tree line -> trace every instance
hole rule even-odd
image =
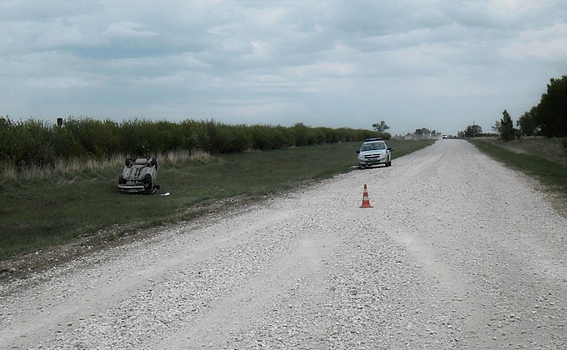
[[[515,123],[507,110],[503,111],[501,119],[496,121],[491,129],[498,134],[501,139],[507,141],[526,136],[542,136],[550,138],[554,137],[561,138],[567,138],[567,75],[565,75],[558,79],[552,78],[547,86],[547,91],[543,93],[540,102],[529,110],[521,115]],[[464,137],[487,136],[492,134],[483,133],[481,127],[473,123],[473,125],[469,125],[463,132],[458,133]],[[567,146],[567,139],[563,142]]]
[[[528,111],[521,115],[516,122],[515,128],[512,118],[505,109],[502,118],[498,121],[496,121],[492,129],[498,133],[503,140],[510,140],[524,136],[542,136],[550,138],[554,137],[563,138],[567,137],[567,74],[558,79],[552,78],[547,86],[547,91],[542,96],[538,105],[534,106]]]
[[[24,168],[30,166],[50,166],[60,159],[72,159],[86,157],[98,159],[108,158],[118,154],[134,156],[156,155],[178,150],[200,150],[213,154],[223,154],[255,150],[269,150],[329,143],[360,141],[367,137],[383,136],[378,132],[369,130],[345,128],[309,127],[300,122],[290,127],[263,125],[230,125],[211,120],[204,121],[188,120],[173,122],[164,120],[152,121],[141,119],[127,120],[119,123],[111,120],[97,120],[90,118],[72,118],[60,119],[61,125],[34,119],[14,121],[7,117],[0,117],[0,161],[4,166],[9,165]]]

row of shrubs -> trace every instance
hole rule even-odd
[[[74,118],[60,119],[56,124],[34,119],[14,122],[7,117],[0,117],[0,160],[3,164],[23,168],[31,166],[48,166],[61,159],[89,158],[102,159],[114,156],[118,154],[136,156],[162,154],[173,151],[198,149],[211,154],[223,154],[255,150],[272,150],[296,146],[297,147],[328,143],[360,141],[367,137],[391,137],[388,133],[380,135],[375,131],[359,129],[342,128],[312,127],[299,123],[290,127],[262,125],[229,125],[211,120],[207,121],[185,120],[180,122],[154,121],[139,119],[126,120],[120,123],[110,120],[97,120],[90,118]]]

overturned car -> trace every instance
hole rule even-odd
[[[129,193],[141,193],[150,194],[155,192],[160,187],[156,184],[158,164],[156,157],[140,157],[138,158],[125,158],[125,166],[122,173],[119,177],[118,186],[120,192]]]

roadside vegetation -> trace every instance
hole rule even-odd
[[[514,122],[513,118],[506,109],[502,113],[502,119],[496,120],[492,128],[493,133],[483,133],[482,128],[474,123],[466,127],[465,131],[459,132],[459,137],[480,137],[495,136],[504,141],[511,141],[520,139],[526,137],[530,138],[539,136],[551,139],[560,139],[560,145],[567,151],[567,74],[559,78],[552,78],[547,86],[546,92],[542,94],[540,101],[537,105],[532,106],[530,110],[525,112]]]
[[[474,124],[469,126],[459,136],[465,137],[479,149],[497,160],[538,180],[549,193],[548,197],[557,210],[567,218],[567,74],[559,78],[551,78],[546,91],[542,95],[539,103],[524,113],[514,122],[513,118],[505,109],[502,113],[502,118],[492,126],[493,134],[483,133],[481,127]]]
[[[179,123],[161,120],[157,122],[137,119],[125,121],[121,123],[110,120],[96,120],[89,118],[58,118],[57,124],[33,119],[14,121],[7,117],[0,117],[0,170],[4,173],[11,173],[43,168],[52,168],[59,163],[75,159],[101,161],[106,161],[117,155],[141,156],[161,154],[179,151],[201,150],[210,154],[225,154],[256,150],[264,151],[292,147],[312,146],[318,144],[360,141],[367,137],[377,137],[390,138],[389,133],[359,129],[341,128],[311,127],[298,123],[290,127],[261,125],[229,125],[212,120],[208,121],[185,120]]]
[[[17,169],[10,173],[4,172],[0,183],[0,260],[73,242],[82,245],[84,249],[104,245],[127,236],[131,237],[141,230],[188,220],[205,213],[229,206],[242,205],[250,201],[262,199],[290,189],[340,173],[351,171],[357,163],[356,150],[361,146],[359,141],[326,143],[261,151],[253,150],[212,155],[203,151],[172,150],[158,154],[159,169],[157,182],[161,185],[160,191],[153,195],[135,195],[119,194],[117,187],[117,179],[124,165],[123,156],[104,157],[98,160],[94,157],[62,159],[49,166]],[[432,144],[435,140],[413,141],[390,140],[387,144],[393,148],[394,164],[396,158]]]

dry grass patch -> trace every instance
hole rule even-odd
[[[0,165],[0,182],[15,182],[23,180],[32,180],[61,179],[65,182],[73,180],[78,174],[98,171],[123,166],[125,158],[125,155],[115,155],[107,159],[79,158],[69,159],[57,159],[52,166],[30,166],[21,168],[8,164]],[[199,150],[186,151],[185,149],[180,151],[171,151],[164,154],[158,154],[157,159],[162,165],[173,166],[177,164],[199,163],[204,165],[212,157],[206,152]]]
[[[496,138],[482,138],[482,141],[488,142],[518,154],[525,154],[539,156],[561,165],[567,167],[567,151],[562,146],[562,140],[558,138],[530,137],[527,137],[518,140],[506,141],[500,140]]]

